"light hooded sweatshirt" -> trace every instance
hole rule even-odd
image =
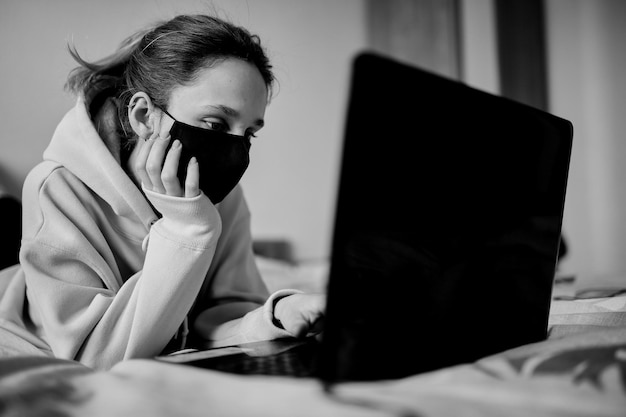
[[[79,98],[75,107],[68,112],[58,126],[40,164],[29,173],[23,187],[23,234],[19,267],[0,302],[0,320],[23,327],[40,340],[40,346],[57,357],[77,360],[93,368],[106,369],[125,359],[154,357],[168,348],[184,348],[188,321],[191,333],[215,346],[288,336],[287,332],[273,324],[273,303],[279,298],[295,292],[285,289],[270,296],[255,264],[250,227],[250,215],[241,187],[237,186],[221,203],[214,206],[204,194],[191,198],[167,196],[138,188],[120,165],[119,139],[106,122],[111,118],[99,117],[94,125],[85,98]]]

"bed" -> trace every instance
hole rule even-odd
[[[36,416],[257,416],[451,416],[626,416],[626,294],[618,290],[590,293],[580,300],[564,287],[572,284],[567,282],[555,288],[551,309],[548,340],[523,346],[469,363],[395,380],[338,384],[326,391],[316,380],[261,376],[241,376],[145,359],[122,362],[107,371],[95,371],[76,362],[51,358],[39,352],[29,341],[19,337],[8,325],[0,323],[0,416]],[[312,291],[323,290],[328,267],[324,261],[295,264],[258,255],[258,264],[270,289],[289,287]]]

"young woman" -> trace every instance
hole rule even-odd
[[[215,346],[288,336],[296,337],[319,331],[324,309],[325,296],[285,290],[269,295],[256,267],[252,249],[249,212],[239,182],[247,166],[251,140],[264,125],[264,114],[274,81],[271,66],[258,38],[244,29],[213,17],[183,15],[128,38],[115,54],[95,63],[85,62],[72,47],[71,53],[81,65],[68,77],[67,87],[78,95],[77,103],[59,124],[41,162],[27,177],[23,191],[23,236],[19,267],[0,303],[5,319],[37,336],[40,348],[58,357],[73,359],[103,370],[127,358],[149,357],[189,346]]]

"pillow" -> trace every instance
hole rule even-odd
[[[609,327],[622,327],[626,328],[626,294],[620,294],[620,295],[609,297],[567,300],[552,300],[548,325],[549,338],[556,338],[578,333]]]

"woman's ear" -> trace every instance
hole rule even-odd
[[[145,140],[149,138],[154,131],[153,121],[154,113],[154,106],[149,96],[144,92],[138,92],[133,95],[129,102],[128,113],[129,122],[133,130],[138,137]]]

